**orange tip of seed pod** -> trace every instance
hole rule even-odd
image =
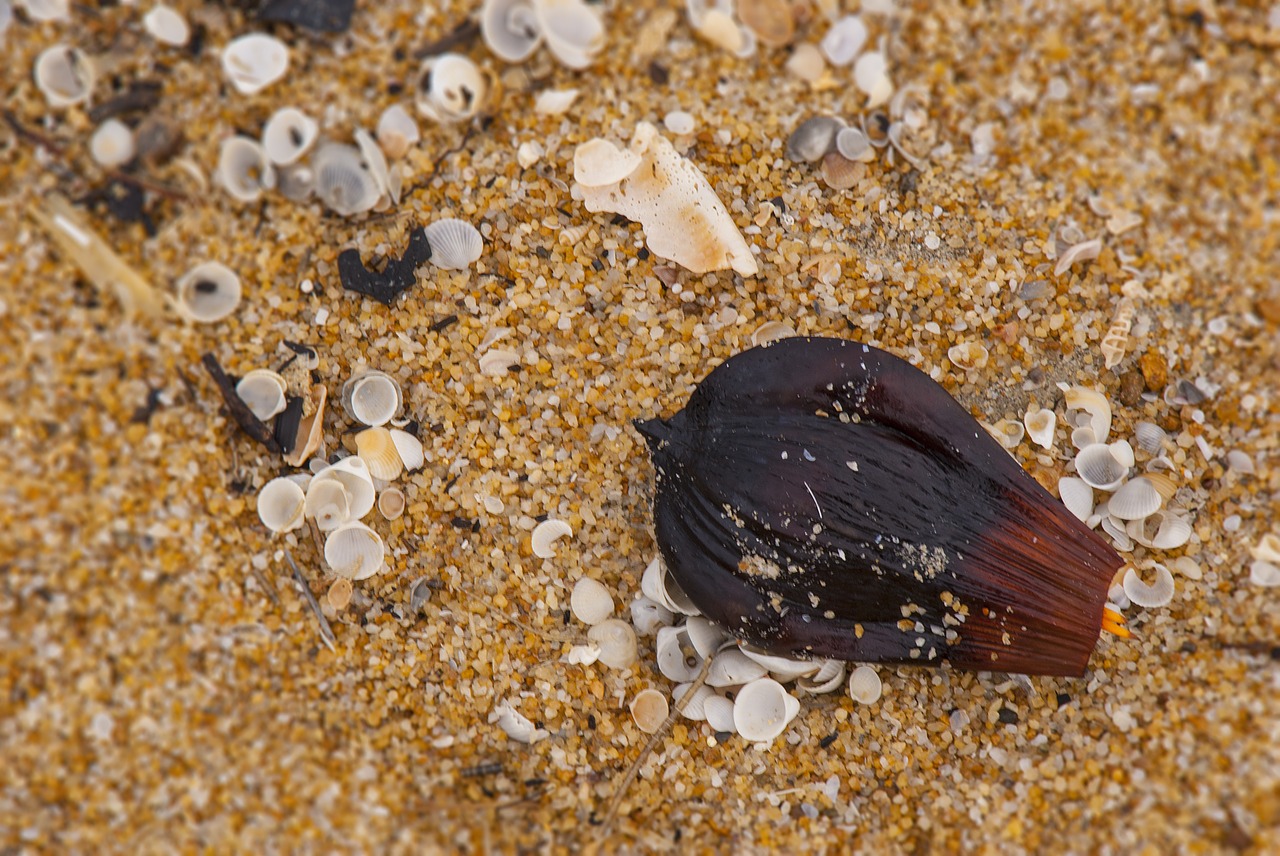
[[[1108,606],[1103,611],[1102,630],[1123,639],[1132,638],[1132,633],[1125,625],[1125,617]]]

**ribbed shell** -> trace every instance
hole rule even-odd
[[[433,222],[424,229],[431,249],[431,261],[440,268],[460,270],[466,269],[478,259],[483,251],[483,240],[478,230],[470,223],[454,218],[448,218]]]
[[[330,143],[321,146],[312,158],[312,167],[315,177],[314,191],[324,204],[340,215],[347,216],[369,210],[376,204],[380,195],[380,187],[372,173],[365,165],[359,149],[353,146],[335,143]]]

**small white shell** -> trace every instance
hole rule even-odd
[[[264,525],[273,532],[286,532],[296,529],[304,524],[304,512],[305,496],[301,487],[289,477],[280,477],[267,482],[259,493],[257,499],[257,511]]]
[[[1083,410],[1090,415],[1090,425],[1094,434],[1094,442],[1101,443],[1105,442],[1109,433],[1112,417],[1111,407],[1105,396],[1094,390],[1079,386],[1068,386],[1060,383],[1060,387],[1064,392],[1067,410]]]
[[[509,702],[505,701],[495,707],[489,718],[490,723],[496,722],[499,726],[510,739],[527,744],[532,744],[549,736],[549,732],[544,729],[536,728],[534,723],[513,708]]]
[[[796,329],[787,323],[780,321],[771,321],[761,324],[752,334],[752,346],[758,346],[766,343],[796,336]]]
[[[1134,436],[1139,448],[1151,454],[1156,454],[1161,451],[1167,438],[1166,432],[1159,426],[1151,422],[1144,421],[1134,424]]]
[[[736,733],[736,726],[733,715],[734,701],[719,695],[713,695],[703,700],[703,714],[709,726],[717,733]]]
[[[36,84],[50,106],[57,107],[73,106],[87,101],[96,81],[96,71],[93,63],[80,49],[64,44],[58,44],[46,49],[37,58],[33,72]]]
[[[1082,450],[1088,446],[1093,445],[1096,441],[1094,432],[1092,427],[1085,425],[1073,429],[1071,433],[1070,438],[1073,447],[1078,450]]]
[[[398,487],[388,487],[383,490],[377,499],[377,508],[384,519],[393,520],[403,515],[407,505],[407,501],[404,492]]]
[[[1171,602],[1175,589],[1174,579],[1171,573],[1164,565],[1153,563],[1152,567],[1155,573],[1155,581],[1149,585],[1138,576],[1136,569],[1131,567],[1126,572],[1123,579],[1123,587],[1126,595],[1135,605],[1146,608],[1160,608]]]
[[[672,612],[695,617],[701,613],[697,608],[665,569],[660,560],[655,558],[646,568],[641,583],[642,592],[649,598]]]
[[[379,184],[367,166],[359,149],[354,146],[337,143],[327,143],[319,147],[312,159],[311,166],[314,173],[314,191],[322,202],[339,215],[348,216],[366,211],[374,207],[381,195]]]
[[[980,343],[971,341],[958,344],[948,349],[948,358],[955,367],[966,372],[983,368],[987,364],[989,357],[988,349]]]
[[[349,495],[342,481],[336,478],[318,479],[313,479],[307,490],[305,505],[305,516],[314,520],[321,531],[333,531],[351,519],[351,505]]]
[[[186,20],[180,12],[162,4],[157,4],[143,16],[143,25],[145,30],[158,41],[164,44],[180,47],[186,45],[190,37],[190,28]]]
[[[734,720],[737,731],[743,738],[753,742],[765,742],[773,740],[782,733],[793,718],[799,713],[801,703],[772,678],[761,678],[746,685],[738,692],[734,707]]]
[[[1113,456],[1120,465],[1126,468],[1130,468],[1134,466],[1135,462],[1135,456],[1132,447],[1127,440],[1120,439],[1109,444]]]
[[[630,625],[619,619],[610,618],[602,621],[591,627],[587,634],[589,641],[597,645],[600,651],[599,661],[609,668],[618,669],[628,668],[638,660],[638,650],[636,633]]]
[[[805,676],[813,674],[820,670],[823,662],[812,660],[803,660],[760,653],[744,646],[741,651],[748,657],[763,665],[774,679],[784,683]]]
[[[840,130],[836,137],[836,150],[841,156],[850,161],[858,161],[867,157],[873,150],[867,137],[860,128],[846,127]]]
[[[263,369],[256,369],[247,373],[236,385],[236,393],[257,418],[265,422],[284,410],[287,405],[286,399],[287,385],[283,377],[274,371]]]
[[[275,111],[268,119],[263,130],[262,145],[268,159],[276,165],[285,166],[295,163],[309,150],[318,137],[319,127],[318,123],[300,110],[293,107],[284,107]]]
[[[586,68],[603,47],[605,39],[605,28],[599,12],[582,0],[534,0],[534,7],[539,27],[548,47],[560,62],[569,68],[578,69]]]
[[[819,114],[808,119],[795,128],[789,136],[786,145],[786,156],[793,161],[815,163],[834,150],[840,132],[845,126],[844,122],[838,118]]]
[[[1055,412],[1046,408],[1029,409],[1024,416],[1024,425],[1032,441],[1043,448],[1048,449],[1052,447],[1057,418]]]
[[[630,711],[637,726],[643,733],[652,734],[657,731],[669,716],[669,706],[666,696],[656,689],[649,688],[642,691],[635,696],[629,706]]]
[[[402,157],[407,153],[410,147],[421,140],[420,131],[416,122],[403,106],[397,104],[389,107],[380,115],[375,131],[377,141],[388,158],[396,159]]]
[[[453,53],[444,53],[427,59],[421,67],[417,83],[415,105],[421,114],[437,122],[451,122],[469,119],[480,110],[487,92],[487,81],[478,66],[468,57]]]
[[[642,160],[642,155],[630,149],[622,149],[611,142],[602,138],[594,138],[576,147],[573,162],[574,180],[585,187],[601,187],[616,183],[627,177],[638,168]]]
[[[354,137],[366,168],[373,177],[378,186],[380,196],[386,195],[392,204],[398,204],[401,188],[398,171],[391,171],[383,152],[372,136],[365,129],[357,129],[354,133]]]
[[[455,218],[446,218],[432,223],[424,229],[431,251],[430,261],[438,267],[454,270],[462,270],[471,266],[480,256],[483,251],[484,243],[479,231],[471,223]]]
[[[797,682],[797,687],[804,692],[815,695],[832,692],[845,683],[846,666],[843,661],[829,659],[824,661],[818,671],[810,676],[800,678]]]
[[[732,637],[716,624],[701,616],[692,616],[685,622],[685,628],[691,643],[698,654],[704,658],[709,657],[717,651],[725,641]]]
[[[819,44],[823,54],[832,65],[842,67],[852,64],[866,43],[868,35],[867,29],[860,17],[853,15],[846,15],[833,23]]]
[[[1140,520],[1149,516],[1161,508],[1163,500],[1152,481],[1144,477],[1140,476],[1123,484],[1110,498],[1107,504],[1109,514],[1124,521]]]
[[[112,118],[103,122],[96,130],[90,139],[90,153],[95,162],[106,167],[118,167],[131,161],[136,153],[136,145],[133,131],[118,119]]]
[[[310,488],[315,489],[317,483],[330,479],[337,479],[347,491],[349,505],[349,519],[360,520],[371,511],[375,502],[376,494],[371,475],[364,461],[358,455],[344,458],[315,475]]]
[[[663,123],[667,130],[673,134],[680,136],[692,134],[696,127],[694,117],[686,111],[680,110],[669,111],[664,117]]]
[[[691,683],[682,683],[673,688],[672,697],[682,717],[694,721],[701,721],[706,720],[705,703],[715,696],[714,691],[708,686],[701,686],[690,696]],[[689,695],[688,701],[684,699]]]
[[[1150,546],[1156,549],[1166,550],[1175,549],[1184,545],[1189,541],[1191,533],[1191,525],[1185,517],[1169,513],[1162,513],[1159,526],[1151,540]]]
[[[548,89],[540,91],[535,99],[534,106],[535,112],[542,115],[560,115],[567,112],[576,100],[580,91],[574,87],[569,89]]]
[[[1083,522],[1087,521],[1094,509],[1094,497],[1093,488],[1080,478],[1072,477],[1065,477],[1058,480],[1059,497],[1070,512]]]
[[[869,97],[865,106],[868,110],[887,102],[893,94],[894,88],[887,71],[887,60],[881,51],[870,51],[858,57],[854,67],[854,84]]]
[[[399,383],[392,377],[382,372],[368,371],[350,378],[344,385],[342,391],[342,401],[344,408],[360,423],[373,427],[384,425],[394,417],[402,405],[402,395]]]
[[[218,180],[231,196],[241,202],[252,202],[257,200],[264,190],[275,186],[275,173],[261,145],[256,141],[244,136],[232,136],[222,141],[217,171]]]
[[[658,630],[655,645],[656,660],[660,672],[671,681],[686,682],[695,680],[701,668],[703,659],[698,656],[691,643],[687,631],[682,627],[663,627]]]
[[[297,164],[290,167],[281,168],[276,171],[276,189],[285,198],[295,202],[303,202],[310,198],[315,189],[315,172],[309,165]]]
[[[731,648],[715,655],[710,666],[706,683],[713,687],[724,687],[744,684],[764,677],[767,671],[764,666],[748,657],[738,649]]]
[[[588,666],[593,664],[599,660],[601,651],[600,647],[593,642],[586,644],[573,645],[568,653],[560,660],[570,665],[579,665]]]
[[[848,691],[851,698],[859,703],[869,705],[878,701],[882,693],[882,682],[876,670],[868,665],[860,665],[849,676]]]
[[[289,62],[287,47],[278,39],[262,33],[251,33],[235,39],[223,49],[221,57],[224,72],[234,87],[243,94],[254,94],[282,77],[287,71]]]
[[[1128,475],[1128,468],[1117,461],[1110,446],[1103,443],[1094,443],[1081,450],[1074,459],[1078,476],[1093,488],[1108,491],[1116,489]]]
[[[614,613],[614,603],[612,595],[606,586],[594,579],[584,577],[575,584],[570,597],[570,608],[574,616],[580,621],[590,626],[594,626],[609,618]]]
[[[1280,566],[1263,560],[1256,560],[1251,563],[1249,580],[1251,584],[1266,588],[1280,586]]]
[[[409,471],[420,469],[425,464],[425,454],[423,444],[416,436],[400,429],[392,428],[390,434],[393,443],[405,469]]]
[[[645,596],[641,595],[631,602],[630,608],[632,623],[639,635],[650,636],[656,634],[661,627],[670,626],[674,618],[672,611]]]
[[[555,542],[562,537],[572,536],[572,530],[568,523],[562,520],[549,519],[537,524],[531,535],[531,544],[533,553],[540,558],[546,559],[555,556]]]
[[[506,375],[511,368],[520,364],[521,358],[520,353],[514,350],[498,348],[491,348],[483,353],[478,359],[477,366],[482,375],[493,377],[501,377]]]
[[[1280,535],[1270,532],[1263,535],[1254,546],[1250,548],[1251,555],[1257,560],[1274,563],[1280,563]]]
[[[236,310],[241,298],[241,285],[238,275],[219,262],[205,262],[194,267],[178,280],[175,289],[175,299],[178,310],[189,319],[199,322],[213,322],[223,319]]]
[[[70,0],[18,0],[17,5],[24,10],[31,19],[38,22],[55,21],[64,21],[70,19]]]
[[[324,549],[325,560],[334,574],[355,581],[362,580],[372,576],[382,569],[384,561],[384,547],[381,537],[369,527],[357,521],[347,523],[330,533],[326,539]]]
[[[482,6],[480,22],[482,38],[493,53],[505,62],[512,63],[522,62],[534,52],[542,40],[541,29],[532,3],[527,0],[486,0]]]
[[[401,459],[388,429],[380,426],[368,428],[356,434],[354,438],[358,456],[364,461],[372,477],[385,481],[392,481],[400,475],[403,468]]]
[[[1009,419],[1002,419],[990,428],[989,432],[1005,449],[1015,449],[1022,440],[1026,430],[1020,421]]]

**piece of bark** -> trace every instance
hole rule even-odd
[[[212,353],[205,353],[201,360],[206,370],[217,387],[233,419],[247,435],[262,445],[269,451],[277,454],[281,454],[281,449],[274,436],[271,428],[258,418],[238,395],[234,385]]]

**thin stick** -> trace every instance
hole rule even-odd
[[[623,777],[615,791],[602,824],[600,839],[607,837],[624,795],[638,774],[640,767],[659,742],[667,733],[696,693],[705,683],[709,673],[710,666],[714,658],[714,654],[706,658],[698,675],[681,698],[673,707],[667,718],[652,735]]]
[[[217,387],[233,419],[247,435],[264,446],[269,451],[280,455],[282,451],[273,434],[272,430],[253,413],[237,393],[230,379],[225,373],[217,359],[212,353],[207,353],[202,356],[201,362]]]
[[[293,575],[318,622],[322,639],[330,651],[334,651],[336,639],[329,623],[323,614],[319,605],[310,588],[309,582],[305,578],[292,556],[290,551],[286,549],[285,554],[287,560],[292,569]]]
[[[252,571],[257,581],[278,611],[282,608],[279,598],[274,588],[267,579],[264,573],[257,568],[253,566]]]

